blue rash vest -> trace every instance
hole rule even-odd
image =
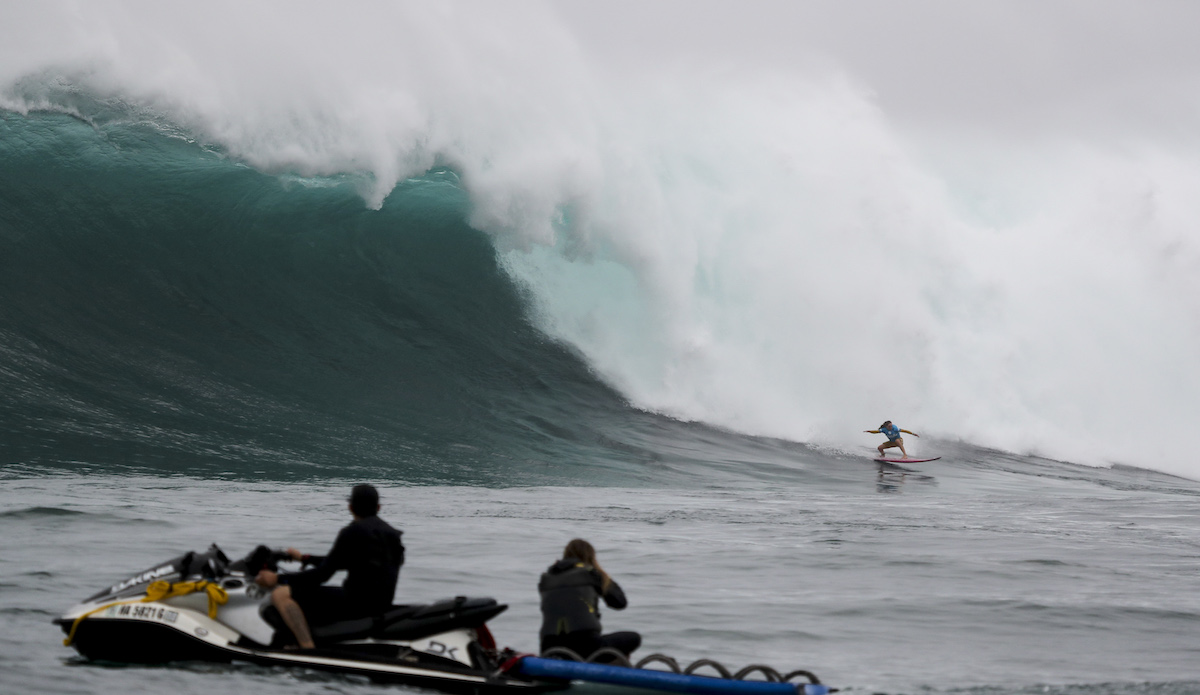
[[[886,436],[889,441],[895,441],[901,438],[901,430],[894,424],[890,427],[881,427],[880,432]]]

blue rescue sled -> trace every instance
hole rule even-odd
[[[534,657],[523,657],[514,670],[531,677],[566,679],[699,695],[827,695],[831,690],[823,684],[735,680],[662,671]]]

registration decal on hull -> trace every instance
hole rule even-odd
[[[107,607],[102,615],[107,618],[128,618],[169,623],[175,623],[178,617],[178,612],[159,605],[120,604]]]

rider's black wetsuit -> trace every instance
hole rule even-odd
[[[610,579],[607,591],[603,590],[603,576],[593,567],[574,559],[564,559],[555,563],[542,576],[539,583],[543,624],[540,632],[542,652],[554,647],[566,647],[586,659],[596,650],[606,647],[614,648],[627,655],[639,647],[642,639],[637,632],[622,632],[602,634],[598,604],[601,597],[610,608],[620,610],[626,608],[627,600],[620,586]]]
[[[310,557],[307,561],[317,563],[314,568],[297,573],[279,575],[279,583],[291,586],[293,598],[299,603],[310,625],[319,625],[339,620],[376,614],[388,609],[392,604],[400,569],[404,561],[404,547],[401,542],[401,533],[376,516],[357,519],[342,529],[328,555],[323,557]],[[347,576],[342,587],[322,586],[337,570],[347,570]]]

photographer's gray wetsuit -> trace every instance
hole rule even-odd
[[[627,656],[640,646],[641,638],[636,632],[619,632],[602,635],[598,602],[602,597],[606,605],[616,610],[625,609],[627,600],[620,586],[611,579],[607,591],[603,591],[603,576],[593,567],[574,559],[564,559],[555,563],[542,576],[539,583],[543,621],[540,633],[542,653],[554,647],[566,647],[586,659],[597,650],[606,647],[617,649]]]

